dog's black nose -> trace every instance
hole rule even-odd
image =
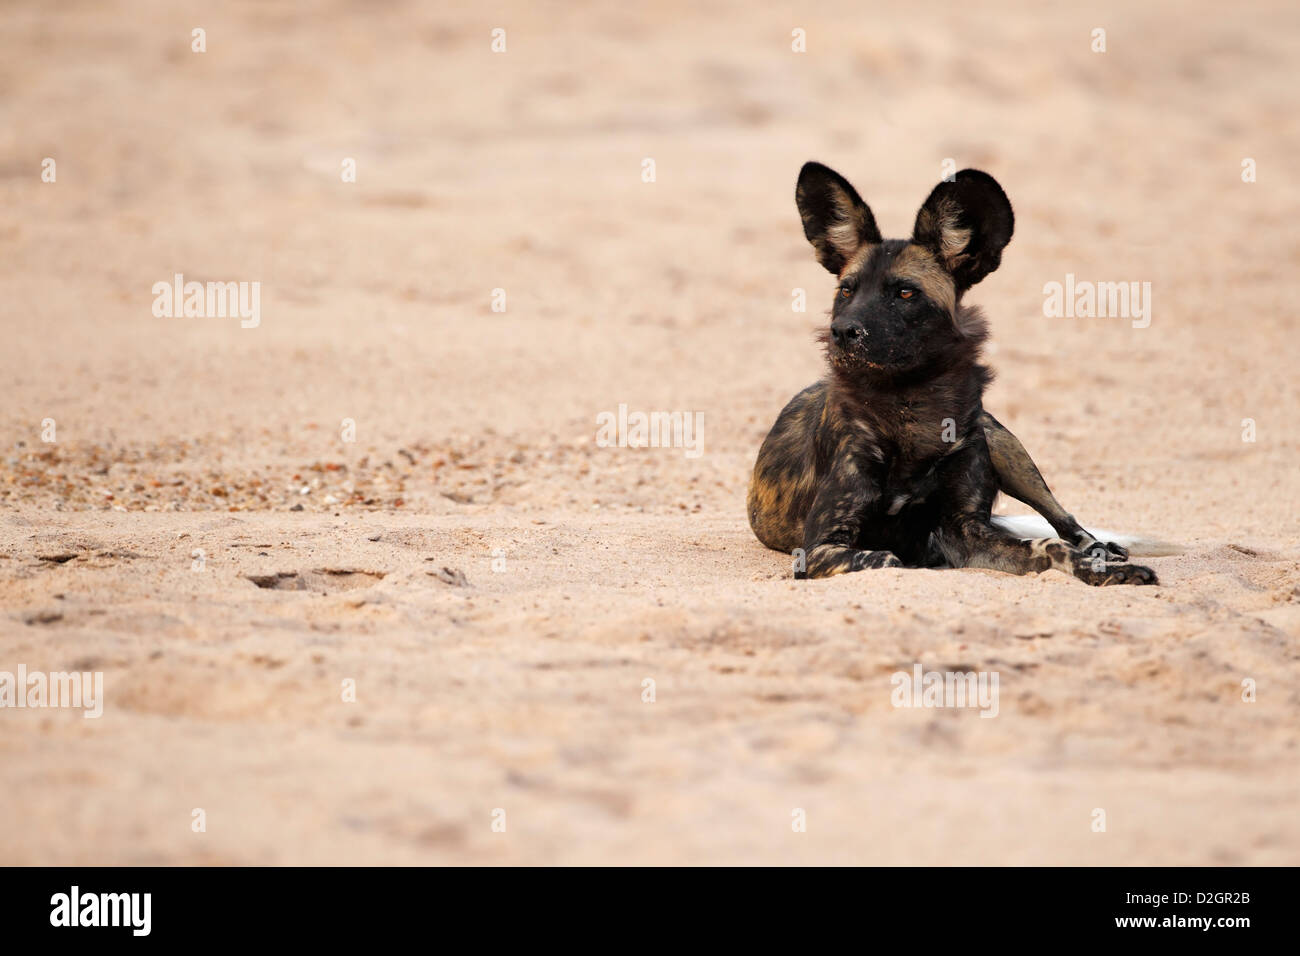
[[[836,324],[831,325],[831,334],[837,346],[846,347],[851,345],[865,333],[861,325],[853,324]]]

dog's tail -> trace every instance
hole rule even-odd
[[[1099,541],[1114,543],[1128,550],[1131,556],[1162,556],[1182,553],[1187,548],[1178,544],[1133,534],[1091,528],[1087,530]],[[1016,515],[1012,516],[992,516],[994,525],[1018,537],[1025,539],[1055,537],[1057,533],[1045,519],[1036,515]]]

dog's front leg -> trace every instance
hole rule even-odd
[[[817,578],[869,569],[903,566],[901,561],[892,552],[885,550],[863,550],[857,547],[863,525],[873,511],[881,508],[881,493],[879,483],[859,470],[850,456],[842,455],[821,482],[805,523],[804,533],[805,571],[795,573],[797,578]]]

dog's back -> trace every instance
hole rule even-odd
[[[762,543],[772,549],[789,553],[803,545],[804,523],[817,489],[817,441],[827,413],[826,404],[827,384],[820,382],[802,390],[787,404],[762,444],[754,469],[748,491],[748,511],[751,528]]]

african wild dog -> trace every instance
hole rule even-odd
[[[1014,228],[1012,207],[996,180],[971,168],[938,185],[918,211],[911,240],[884,240],[867,205],[845,179],[823,165],[808,162],[800,173],[795,200],[818,261],[839,278],[830,327],[823,335],[829,366],[828,378],[800,392],[782,412],[760,449],[748,495],[750,526],[765,546],[790,553],[803,548],[807,578],[888,566],[981,567],[1023,574],[1057,567],[1091,584],[1155,584],[1150,568],[1123,563],[1129,555],[1117,545],[1097,542],[1058,504],[1019,441],[982,408],[982,393],[992,374],[979,360],[987,329],[981,312],[960,302],[965,291],[996,269]],[[1060,538],[1022,540],[990,516],[999,489],[1029,504],[1046,517]]]

